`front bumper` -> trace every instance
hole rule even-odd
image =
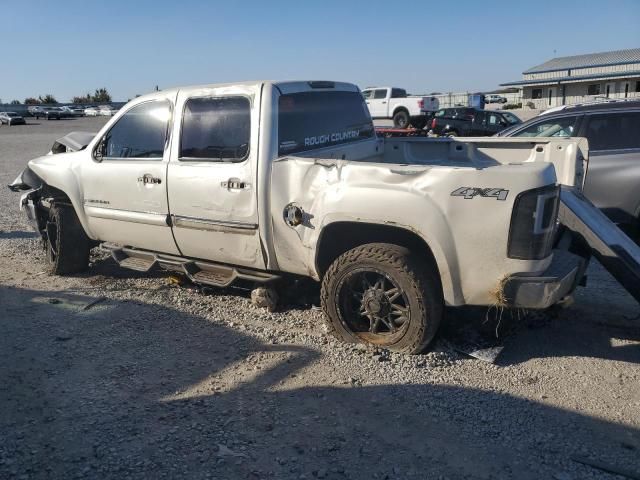
[[[506,306],[533,309],[545,309],[557,303],[565,297],[571,294],[582,279],[588,263],[584,258],[564,250],[554,250],[552,263],[544,273],[538,276],[533,276],[526,274],[513,274],[503,282],[503,292]]]

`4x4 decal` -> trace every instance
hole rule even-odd
[[[460,187],[452,192],[450,196],[461,196],[465,199],[472,199],[478,196],[484,197],[495,198],[502,201],[506,200],[510,191],[502,188],[489,188],[467,187]]]

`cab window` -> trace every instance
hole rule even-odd
[[[516,137],[570,137],[574,135],[576,130],[577,116],[569,116],[561,118],[544,120],[533,124],[528,127],[513,134]]]
[[[496,126],[500,124],[500,119],[498,115],[494,114],[488,114],[487,116],[488,120],[488,124],[492,126]]]
[[[133,107],[126,112],[113,126],[104,137],[96,151],[96,158],[105,159],[162,159],[164,152],[167,134],[167,126],[171,112],[170,103],[166,101],[149,101]]]
[[[589,119],[585,134],[589,142],[589,146],[590,150],[640,149],[640,137],[637,132],[640,132],[640,112],[622,112],[615,113],[592,115]]]
[[[387,90],[385,89],[376,89],[378,90],[374,90],[374,94],[373,98],[376,99],[385,99],[387,95]]]
[[[278,134],[279,156],[288,155],[328,147],[355,142],[376,137],[368,109],[361,95],[355,92],[341,91],[328,91],[326,92],[304,92],[281,95],[278,104]]]
[[[179,161],[220,161],[235,162],[244,160],[248,156],[251,131],[250,103],[248,98],[241,96],[231,96],[212,98],[192,98],[187,100],[184,107],[179,156]]]

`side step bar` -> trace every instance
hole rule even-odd
[[[277,280],[280,276],[267,272],[197,260],[147,251],[133,248],[119,246],[105,243],[101,245],[102,249],[111,253],[112,257],[120,266],[142,272],[147,272],[156,266],[169,270],[183,272],[193,283],[224,287],[229,286],[239,279],[259,283],[266,283]]]
[[[571,187],[562,186],[559,213],[559,222],[573,232],[583,237],[597,259],[636,300],[640,303],[640,247],[623,232],[584,196]]]

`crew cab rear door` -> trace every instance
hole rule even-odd
[[[180,90],[178,96],[173,133],[174,137],[168,171],[168,192],[170,216],[174,237],[182,256],[256,268],[264,268],[265,264],[259,237],[256,186],[260,85],[250,85]]]

